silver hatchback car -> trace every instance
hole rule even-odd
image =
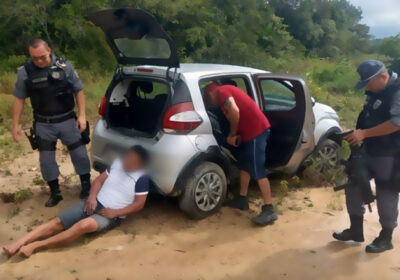
[[[201,219],[219,210],[225,198],[228,184],[234,180],[238,174],[235,164],[235,148],[230,147],[225,141],[229,126],[220,109],[206,105],[203,99],[203,88],[212,81],[237,86],[253,98],[271,122],[271,137],[268,144],[266,168],[272,171],[294,173],[307,157],[322,147],[330,135],[341,130],[336,113],[328,106],[320,104],[314,105],[305,81],[299,76],[274,74],[266,71],[246,67],[211,64],[180,64],[173,42],[151,14],[141,9],[126,8],[99,11],[90,15],[90,19],[103,30],[119,65],[99,107],[100,118],[93,132],[92,153],[93,167],[100,172],[104,171],[114,158],[131,146],[140,144],[151,152],[150,173],[155,188],[163,195],[178,197],[180,208],[192,218]],[[320,126],[316,137],[316,122],[313,107],[323,108],[318,111]]]

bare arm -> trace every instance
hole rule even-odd
[[[225,110],[224,113],[230,124],[230,136],[234,136],[237,135],[239,122],[240,116],[240,112],[238,107],[233,97],[229,97],[225,102],[223,106],[224,106]]]
[[[345,137],[345,141],[346,139],[351,145],[355,145],[367,138],[382,136],[388,135],[398,131],[400,131],[400,126],[398,126],[391,121],[390,120],[368,129],[359,129],[355,131],[351,134]]]
[[[131,204],[121,209],[115,210],[115,214],[118,218],[118,216],[123,216],[127,215],[132,214],[141,210],[144,208],[147,197],[147,193],[146,195],[136,195],[135,197],[135,201]]]
[[[22,130],[20,124],[20,119],[23,111],[25,99],[17,97],[14,97],[13,109],[12,126],[12,133],[13,139],[17,142],[19,142],[21,138],[22,134]]]
[[[86,203],[84,211],[89,215],[93,214],[93,213],[97,206],[97,195],[99,192],[104,183],[108,176],[107,172],[103,172],[92,182],[89,196],[86,202]]]
[[[371,128],[362,130],[364,138],[368,138],[373,137],[382,136],[391,134],[400,130],[400,126],[398,126],[391,121],[390,120]]]
[[[131,204],[123,208],[119,209],[117,209],[105,208],[99,211],[99,215],[100,214],[105,217],[111,219],[116,217],[128,215],[139,211],[143,209],[147,198],[147,194],[143,195],[136,195],[135,197],[135,201]]]
[[[85,103],[85,99],[84,94],[82,89],[75,94],[76,104],[77,102],[78,112],[77,127],[79,128],[80,132],[84,131],[86,127],[86,118]]]
[[[97,195],[101,188],[108,176],[107,172],[103,172],[92,182],[91,187],[89,198],[96,199]]]

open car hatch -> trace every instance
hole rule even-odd
[[[98,11],[89,15],[89,19],[96,25],[100,27],[107,36],[107,41],[111,48],[119,64],[128,65],[126,64],[137,65],[152,65],[172,67],[179,67],[179,61],[174,43],[153,15],[144,10],[136,8],[121,8],[117,9],[110,9]]]

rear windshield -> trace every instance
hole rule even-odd
[[[170,58],[171,54],[170,48],[168,43],[165,39],[159,38],[153,38],[145,36],[139,40],[135,40],[127,38],[123,38],[115,39],[114,40],[116,46],[123,56],[128,57],[140,58],[157,59],[166,59]]]

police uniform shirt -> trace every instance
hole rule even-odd
[[[17,79],[13,95],[16,97],[23,99],[29,97],[25,82],[26,79],[28,78],[27,73],[24,66],[22,66],[18,68],[17,77]],[[83,89],[83,84],[77,75],[75,70],[72,64],[68,61],[65,62],[66,66],[67,67],[64,68],[67,78],[72,85],[73,86],[73,90],[75,93]],[[53,58],[54,60],[54,55]]]
[[[394,124],[398,126],[400,126],[400,88],[393,96],[393,98],[391,102],[390,110],[390,114],[391,116],[390,121]],[[389,81],[388,86],[391,85],[396,82],[397,79],[399,79],[397,73],[392,73],[391,77]]]
[[[391,116],[391,122],[398,126],[400,126],[400,88],[394,95],[391,104],[390,112]],[[389,83],[394,83],[398,78],[399,80],[397,73],[392,73],[391,79],[390,79]]]

